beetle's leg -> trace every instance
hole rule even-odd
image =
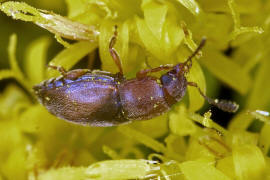
[[[77,70],[73,70],[66,73],[64,77],[67,79],[75,80],[76,79],[83,75],[89,71],[88,69],[75,69]]]
[[[66,76],[67,72],[62,66],[46,65],[48,66],[48,67],[56,70],[60,72],[62,74],[60,75]]]
[[[60,72],[62,76],[68,79],[76,79],[81,76],[85,74],[88,70],[84,69],[78,69],[70,71],[67,71],[61,66],[48,65],[48,67],[56,70]]]
[[[196,49],[188,58],[184,63],[180,63],[179,65],[181,65],[185,67],[184,71],[185,70],[187,72],[188,72],[192,65],[192,58],[196,56],[205,44],[206,40],[206,39],[207,38],[203,37],[199,45]]]
[[[112,58],[118,67],[119,71],[120,74],[123,75],[123,71],[121,62],[120,57],[114,48],[113,48],[116,42],[118,34],[117,31],[117,26],[115,26],[115,29],[114,34],[111,39],[109,45],[109,51],[112,57]]]
[[[147,76],[148,73],[157,72],[164,70],[171,70],[174,66],[175,65],[168,64],[166,65],[162,65],[158,67],[150,69],[145,69],[141,70],[136,73],[136,77],[139,79]]]
[[[213,99],[206,96],[198,86],[196,83],[192,82],[188,82],[188,85],[191,86],[196,87],[201,95],[208,103],[213,105],[222,110],[228,112],[236,112],[238,110],[239,106],[239,105],[234,102],[229,101],[225,100],[223,100]]]

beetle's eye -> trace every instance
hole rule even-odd
[[[164,86],[167,86],[173,81],[173,77],[169,75],[166,74],[161,77],[161,81]]]

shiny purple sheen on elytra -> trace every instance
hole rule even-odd
[[[64,77],[49,80],[43,82],[38,85],[34,86],[34,90],[39,100],[48,110],[50,112],[60,118],[75,123],[94,126],[112,126],[127,123],[134,120],[143,120],[152,118],[161,114],[169,110],[174,103],[180,100],[185,93],[187,83],[183,75],[178,76],[178,71],[173,74],[170,72],[163,76],[167,76],[172,78],[167,78],[165,87],[162,82],[165,78],[160,79],[151,76],[147,76],[143,78],[136,78],[127,80],[123,77],[119,78],[116,74],[112,74],[102,71],[91,72],[90,70],[73,70],[66,73],[74,73],[74,71],[84,71],[84,74],[72,79]]]

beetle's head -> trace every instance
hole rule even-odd
[[[161,82],[164,89],[165,97],[167,97],[167,100],[169,104],[173,104],[176,102],[180,101],[181,99],[185,94],[187,85],[187,81],[185,75],[185,73],[181,72],[180,69],[175,67],[172,70],[161,76]]]
[[[168,72],[161,77],[162,84],[164,89],[165,97],[168,103],[171,105],[178,101],[184,96],[186,89],[187,85],[191,86],[196,87],[201,95],[208,103],[213,105],[224,111],[229,112],[236,112],[238,109],[239,105],[231,101],[214,99],[210,98],[203,93],[203,92],[195,82],[187,82],[186,75],[190,70],[192,66],[192,58],[198,54],[200,50],[204,45],[206,40],[204,37],[201,42],[197,48],[192,54],[184,63],[180,63],[174,66],[172,70]]]
[[[196,56],[204,45],[207,38],[203,38],[201,42],[197,48],[192,54],[185,62],[181,63],[178,64],[173,67],[173,69],[168,72],[161,77],[161,81],[164,89],[165,95],[167,98],[168,96],[167,100],[169,104],[173,104],[176,102],[181,100],[181,99],[185,94],[187,85],[188,85],[186,77],[186,74],[190,72],[189,71],[192,66],[192,58]]]

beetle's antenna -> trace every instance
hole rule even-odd
[[[201,95],[208,103],[213,105],[222,110],[227,112],[231,112],[233,113],[237,111],[239,107],[239,105],[234,102],[229,101],[225,100],[212,99],[206,96],[198,86],[196,83],[192,82],[188,82],[188,85],[191,86],[196,87]]]
[[[203,37],[199,45],[196,49],[188,58],[183,64],[186,68],[187,66],[187,68],[186,72],[187,71],[191,68],[192,64],[192,58],[196,56],[203,47],[205,45],[206,41],[206,37]]]
[[[239,106],[239,105],[234,102],[229,101],[225,100],[223,100],[213,99],[206,96],[198,86],[196,83],[192,82],[188,82],[188,85],[191,86],[196,87],[201,95],[208,103],[213,105],[222,110],[228,112],[235,112],[238,110]],[[197,55],[204,45],[205,45],[206,39],[207,38],[203,37],[199,45],[195,51],[189,56],[187,60],[183,63],[184,67],[186,67],[185,72],[188,72],[192,65],[192,58]]]

